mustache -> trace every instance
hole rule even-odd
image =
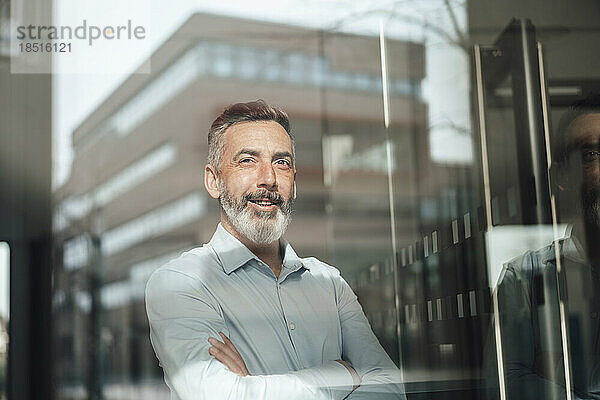
[[[266,199],[274,203],[278,206],[281,206],[284,202],[283,196],[278,193],[265,190],[263,191],[259,191],[245,194],[242,198],[246,206],[248,201],[254,201],[262,199]]]

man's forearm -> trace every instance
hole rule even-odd
[[[348,396],[348,399],[405,399],[401,373],[382,347],[373,332],[355,295],[347,283],[338,275],[334,281],[337,286],[338,300],[338,310],[342,329],[343,357],[349,361],[360,377],[360,386]]]
[[[339,359],[334,361],[345,367],[348,373],[345,373],[338,367],[336,372],[328,371],[330,367],[322,366],[305,369],[299,373],[312,375],[316,374],[317,378],[321,375],[325,378],[325,384],[319,383],[318,386],[329,387],[332,394],[330,397],[335,399],[344,397],[349,393],[347,385],[343,382],[347,379],[347,374],[351,376],[353,383],[352,390],[354,390],[360,385],[360,378],[352,366],[344,360]],[[208,352],[232,372],[241,377],[250,375],[243,358],[231,340],[222,332],[218,332],[221,340],[219,340],[213,337],[209,337],[208,341],[211,345]],[[334,382],[331,381],[331,375],[335,376]],[[335,362],[331,367],[336,367]]]
[[[372,400],[390,400],[405,399],[404,388],[401,379],[400,371],[394,365],[394,368],[386,369],[378,369],[365,374],[361,378],[361,385],[347,397],[347,400],[360,400],[365,399]]]
[[[334,361],[319,366],[291,372],[284,374],[247,376],[241,377],[229,371],[221,364],[214,359],[207,362],[203,362],[185,367],[174,376],[171,380],[175,390],[182,400],[214,399],[219,400],[277,400],[281,399],[298,400],[312,399],[327,400],[340,400],[346,397],[352,390],[353,382],[351,376],[343,365]]]

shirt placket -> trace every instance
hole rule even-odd
[[[296,329],[296,321],[289,321],[289,320],[286,314],[282,299],[282,292],[281,294],[282,288],[281,283],[278,279],[276,282],[277,287],[277,291],[279,302],[284,320],[286,324],[286,328],[290,342],[294,351],[295,356],[297,361],[301,368],[305,368],[299,356],[295,342],[294,343],[293,333]]]
[[[283,281],[287,275],[283,275],[283,267],[279,277],[283,277],[282,280],[278,279],[270,268],[265,264],[261,261],[258,262],[262,267],[266,268],[271,272],[272,278],[274,278],[278,300],[282,317],[284,321],[287,334],[291,345],[293,350],[296,361],[300,368],[305,368],[299,356],[295,342],[293,337],[293,333],[296,329],[296,322],[288,319],[282,299],[282,285]]]

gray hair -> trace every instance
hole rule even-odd
[[[237,103],[229,105],[213,122],[208,133],[208,156],[207,163],[215,167],[219,173],[222,167],[224,144],[223,136],[226,130],[234,124],[245,122],[260,121],[274,121],[278,123],[283,127],[290,137],[292,145],[292,157],[295,165],[295,141],[291,131],[289,119],[287,113],[280,108],[268,105],[264,100],[259,100],[243,103]]]

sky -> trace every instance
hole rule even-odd
[[[151,0],[104,0],[100,2],[83,2],[79,0],[54,0],[54,25],[78,24],[82,19],[101,25],[131,20],[146,27],[147,36],[142,45],[116,50],[98,43],[90,50],[54,58],[53,83],[53,188],[59,187],[68,179],[72,162],[71,133],[121,83],[194,12],[205,12],[319,28],[330,28],[338,23],[341,31],[378,36],[379,22],[383,23],[385,35],[393,38],[416,41],[426,45],[426,77],[422,86],[424,97],[429,107],[429,121],[432,128],[430,135],[432,158],[439,162],[460,163],[469,162],[471,158],[470,136],[457,132],[455,126],[468,131],[469,112],[468,93],[468,57],[462,49],[451,44],[427,27],[414,21],[420,19],[451,32],[453,27],[443,0],[374,0],[367,2],[348,0],[253,0],[251,8],[246,1],[174,0],[170,2]],[[465,27],[466,20],[465,12],[457,2],[455,9],[459,26]]]

